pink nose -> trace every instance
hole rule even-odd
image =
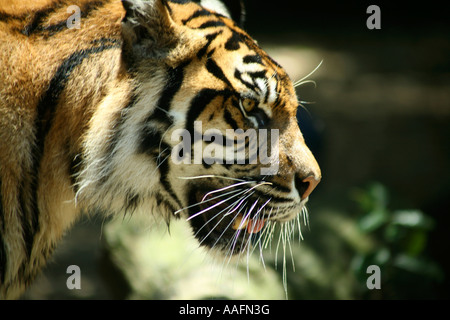
[[[321,179],[320,177],[316,177],[315,175],[309,175],[309,176],[305,178],[302,180],[298,177],[296,177],[296,187],[299,193],[302,200],[303,200],[309,197],[309,196],[319,183]]]

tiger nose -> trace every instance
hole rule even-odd
[[[313,174],[308,175],[306,178],[304,178],[297,174],[295,177],[295,184],[296,188],[298,191],[301,198],[301,200],[303,200],[309,197],[309,196],[319,183],[321,179],[321,177]]]

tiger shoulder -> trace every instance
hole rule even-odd
[[[306,145],[296,119],[298,100],[292,83],[284,69],[265,52],[240,26],[241,6],[227,7],[219,1],[153,0],[65,0],[25,2],[0,0],[0,298],[18,298],[46,263],[62,236],[82,215],[93,213],[116,216],[136,211],[165,220],[187,219],[194,235],[202,245],[227,255],[239,255],[257,242],[255,238],[262,233],[267,234],[273,224],[291,223],[306,209],[306,202],[322,177],[319,165]],[[173,139],[176,130],[183,130],[193,137],[197,130],[212,130],[224,141],[239,141],[241,132],[270,132],[267,157],[262,161],[261,156],[264,142],[250,143],[248,133],[241,148],[237,147],[230,153],[220,151],[226,146],[210,141],[189,141],[187,156],[193,157],[197,145],[216,150],[208,159],[187,163],[176,150],[180,139]],[[236,135],[229,140],[226,130],[232,130]]]

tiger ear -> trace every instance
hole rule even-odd
[[[208,9],[212,10],[229,18],[233,20],[239,27],[243,28],[245,20],[245,8],[243,0],[200,0],[200,5]]]
[[[165,0],[155,0],[151,1],[137,0],[121,0],[125,11],[125,16],[122,21],[122,34],[124,41],[124,48],[126,59],[138,60],[147,59],[163,59],[168,57],[170,52],[178,45],[181,37],[179,28],[170,16],[169,9]]]

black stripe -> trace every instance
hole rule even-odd
[[[90,44],[95,45],[110,45],[114,44],[120,46],[122,45],[122,41],[120,39],[110,38],[99,38],[91,41]]]
[[[71,54],[59,67],[52,78],[48,89],[43,97],[41,98],[37,108],[38,112],[38,116],[36,119],[37,123],[38,133],[45,133],[48,131],[50,123],[52,122],[47,120],[52,117],[58,100],[61,93],[65,87],[70,75],[73,70],[92,54],[99,53],[105,50],[116,48],[120,48],[120,44],[113,44],[103,45],[103,44],[97,47],[94,47],[77,51]],[[42,135],[37,135],[38,138],[42,138]]]
[[[280,94],[280,81],[277,81],[276,84],[275,93],[276,91],[276,98],[272,108],[273,109],[278,108],[281,104],[281,108],[284,108],[285,103]]]
[[[271,204],[282,203],[287,203],[292,202],[292,199],[290,198],[284,198],[275,196],[272,194],[268,195],[267,192],[262,191],[257,189],[254,189],[255,193],[255,196],[259,196],[258,195],[262,198],[266,198],[270,197],[271,199]],[[273,208],[271,207],[273,206],[269,205],[265,208]],[[277,209],[277,207],[274,207],[274,209]]]
[[[281,192],[289,194],[291,191],[292,190],[288,187],[282,185],[273,181],[269,180],[266,180],[271,183],[273,188],[280,192]]]
[[[196,18],[206,16],[211,16],[212,14],[211,12],[205,9],[200,9],[195,12],[189,17],[186,19],[182,20],[183,25],[185,25],[190,21]]]
[[[173,99],[176,93],[178,92],[182,85],[184,80],[184,68],[191,62],[190,60],[185,62],[174,68],[169,68],[167,72],[167,78],[165,86],[159,99],[157,103],[157,106],[154,111],[149,117],[148,120],[152,120],[157,119],[164,122],[168,122],[168,126],[169,125],[173,124],[173,119],[168,116],[167,111],[169,111]]]
[[[173,120],[167,113],[170,109],[173,98],[182,86],[184,79],[184,68],[192,61],[187,61],[176,67],[168,69],[166,83],[161,95],[152,114],[148,116],[144,123],[143,130],[141,134],[141,140],[138,152],[159,156],[160,162],[157,163],[158,169],[160,173],[160,180],[161,184],[166,191],[174,200],[178,205],[180,209],[183,205],[174,192],[168,179],[168,174],[170,170],[169,162],[166,157],[170,156],[171,149],[170,146],[161,141],[162,137],[160,132],[156,131],[155,122],[159,124],[162,122],[167,124],[168,128],[173,122]],[[166,150],[165,153],[161,151]]]
[[[19,195],[19,210],[22,228],[22,235],[24,240],[25,248],[28,258],[31,256],[31,253],[34,242],[34,235],[38,232],[39,228],[39,214],[37,206],[37,178],[33,176],[33,172],[32,170],[30,178],[28,178],[32,181],[21,181],[19,187],[20,192]]]
[[[269,85],[269,81],[267,81],[266,84],[266,90],[264,98],[264,104],[267,104],[268,102],[269,95],[270,91]]]
[[[238,50],[240,48],[240,44],[242,41],[242,39],[239,33],[234,31],[232,31],[232,34],[225,44],[225,49],[232,51]]]
[[[36,128],[35,139],[35,143],[32,149],[33,162],[31,167],[30,174],[31,180],[28,184],[23,180],[21,184],[21,192],[19,198],[22,204],[22,219],[24,235],[24,239],[27,250],[28,257],[30,257],[34,241],[34,236],[39,230],[38,188],[38,179],[41,162],[44,150],[46,137],[51,129],[54,115],[60,94],[64,89],[74,68],[79,65],[88,57],[92,54],[101,52],[107,49],[118,48],[118,45],[106,45],[78,51],[70,55],[59,67],[51,80],[47,90],[38,103],[34,126]],[[27,197],[26,190],[31,191],[31,198]],[[29,207],[24,204],[29,202]]]
[[[67,29],[67,21],[65,20],[58,22],[58,23],[47,26],[41,26],[37,27],[33,30],[25,34],[24,32],[24,34],[28,36],[32,35],[33,33],[45,31],[46,32],[48,32],[48,36],[52,36],[59,32],[63,31],[63,30]]]
[[[5,22],[10,19],[13,18],[11,15],[4,12],[1,12],[0,10],[0,21],[5,21]]]
[[[173,190],[171,185],[168,179],[168,174],[170,170],[170,166],[169,168],[170,163],[168,159],[165,158],[169,156],[170,156],[171,151],[170,150],[170,146],[164,143],[162,143],[161,148],[163,150],[167,150],[161,155],[162,159],[160,163],[158,165],[158,169],[160,173],[160,181],[162,185],[164,188],[175,201],[181,209],[183,206],[181,202],[178,198]]]
[[[67,29],[67,19],[48,26],[43,26],[42,24],[47,17],[57,9],[61,8],[62,4],[57,2],[56,6],[52,5],[51,7],[42,9],[36,12],[34,17],[32,21],[24,27],[24,28],[21,32],[25,35],[30,36],[34,33],[39,32],[48,32],[49,37],[63,30]],[[80,18],[84,19],[89,16],[92,11],[104,5],[107,2],[104,0],[98,0],[85,3],[81,9],[80,7]]]
[[[256,198],[258,196],[262,198],[266,198],[270,197],[272,202],[270,203],[285,203],[292,202],[292,199],[288,198],[281,197],[273,195],[272,193],[268,194],[267,191],[258,189],[254,189]],[[289,189],[289,191],[287,193],[291,191]],[[268,207],[270,207],[269,205]]]
[[[159,207],[166,207],[166,208],[168,211],[175,212],[177,209],[173,206],[171,202],[168,201],[167,197],[164,196],[159,192],[155,194],[154,197],[156,200],[158,208]],[[179,219],[180,217],[180,215],[174,215],[175,219]]]
[[[202,90],[195,96],[191,102],[186,118],[186,129],[190,134],[191,137],[195,137],[194,130],[194,123],[195,121],[203,111],[208,104],[215,98],[219,96],[224,96],[224,100],[229,96],[231,91],[227,90],[218,90],[206,88]],[[194,139],[191,140],[191,146],[195,143]],[[192,159],[194,157],[194,153],[192,151],[191,155]]]
[[[227,123],[235,130],[237,130],[239,128],[237,123],[233,118],[231,114],[228,109],[225,109],[224,112],[224,118]]]
[[[211,20],[206,22],[205,22],[198,27],[196,28],[199,29],[204,29],[214,27],[225,27],[226,25],[225,23],[219,20]]]
[[[191,137],[194,137],[194,122],[199,116],[205,108],[215,97],[220,96],[224,96],[224,99],[228,98],[232,93],[232,91],[226,89],[222,90],[218,90],[207,88],[200,91],[194,98],[191,103],[189,109],[187,113],[186,122],[186,129],[191,135]]]
[[[253,84],[247,81],[242,79],[242,73],[238,70],[236,68],[234,75],[236,79],[237,79],[248,88],[256,92],[257,87]]]
[[[206,35],[205,38],[207,39],[207,43],[197,52],[197,58],[200,59],[205,55],[210,45],[215,38],[223,32],[223,30],[220,30],[220,31],[210,34]]]
[[[249,72],[247,73],[250,77],[255,78],[266,78],[266,70],[261,70],[263,71]]]
[[[41,24],[49,15],[61,7],[64,0],[60,0],[53,3],[49,6],[42,9],[36,11],[34,14],[33,18],[21,31],[24,35],[28,36],[32,34]]]
[[[130,190],[126,193],[125,200],[125,205],[123,211],[124,209],[125,214],[129,213],[133,213],[136,209],[139,203],[140,199],[140,198],[139,194],[134,193],[134,192]]]
[[[160,144],[162,137],[160,133],[161,132],[155,131],[158,129],[147,126],[142,130],[139,146],[139,148],[138,152],[141,153],[145,153],[149,155],[154,155],[155,152],[160,148]]]
[[[157,164],[160,175],[160,180],[161,184],[166,191],[173,198],[181,209],[182,204],[174,192],[168,179],[168,174],[170,170],[168,159],[165,158],[170,155],[171,150],[170,146],[161,141],[162,139],[161,133],[154,128],[154,122],[161,123],[161,122],[166,123],[168,128],[173,122],[173,120],[167,113],[170,109],[173,98],[182,86],[184,79],[184,68],[192,61],[187,61],[176,67],[168,69],[166,83],[161,95],[152,114],[149,115],[145,121],[141,136],[141,140],[138,152],[155,155],[156,154],[160,160]],[[166,150],[165,153],[161,151]]]
[[[25,15],[14,15],[1,11],[0,12],[0,21],[7,22],[13,19],[20,20],[24,19]]]
[[[6,245],[3,238],[3,234],[5,231],[5,220],[3,210],[2,184],[2,180],[0,178],[0,284],[4,282],[6,272],[7,260],[7,256]]]
[[[251,63],[255,63],[263,65],[265,64],[263,62],[261,56],[256,54],[257,55],[248,55],[244,56],[243,61],[243,62],[247,64]]]
[[[184,80],[184,68],[191,62],[188,61],[174,68],[168,68],[166,83],[156,105],[156,107],[152,113],[148,116],[144,122],[144,124],[140,139],[140,143],[138,152],[143,153],[151,154],[154,149],[159,147],[162,136],[154,127],[162,123],[166,123],[166,129],[173,124],[173,120],[167,113],[170,109],[171,104],[174,97],[181,87]]]
[[[233,89],[232,85],[225,75],[222,70],[217,64],[214,59],[210,58],[210,56],[215,51],[213,50],[208,54],[208,58],[206,62],[206,66],[207,70],[217,78],[222,81],[229,86],[229,88]]]

